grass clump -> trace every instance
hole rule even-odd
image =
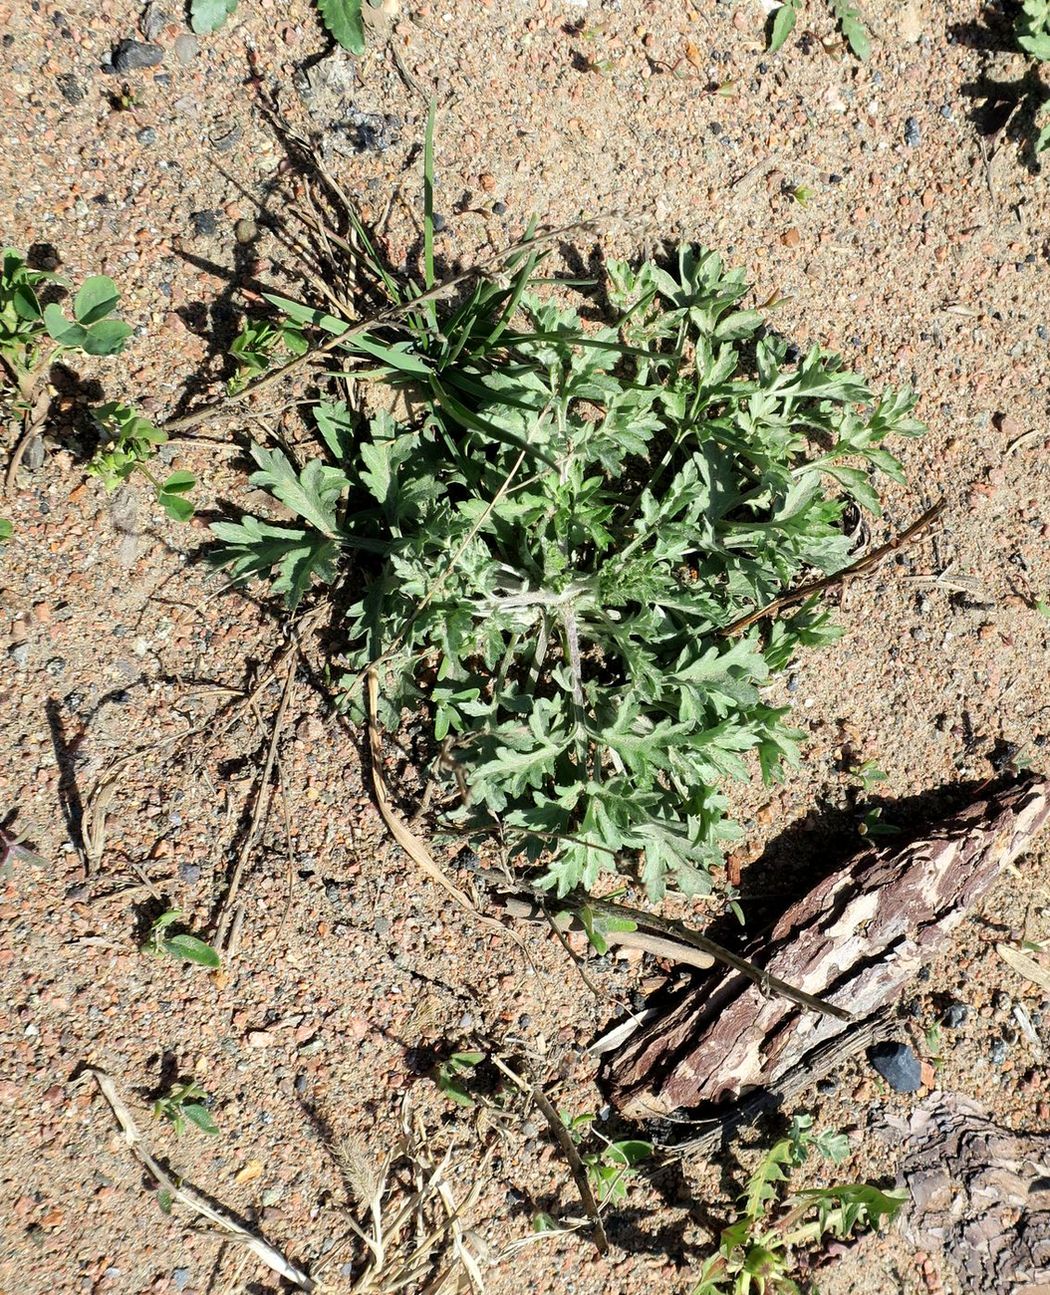
[[[829,643],[837,635],[826,614],[810,602],[762,630],[727,638],[724,627],[789,588],[803,572],[834,573],[849,561],[842,517],[852,502],[877,513],[873,473],[903,479],[886,439],[920,432],[907,390],[878,396],[836,356],[815,347],[800,356],[742,304],[749,285],[712,250],[683,245],[668,263],[607,263],[602,323],[587,321],[537,274],[542,245],[529,235],[504,268],[451,301],[434,291],[432,191],[428,180],[423,283],[400,285],[367,243],[373,280],[386,295],[388,323],[369,329],[278,296],[269,299],[310,336],[327,335],[332,355],[373,387],[371,418],[322,400],[312,414],[325,454],[296,464],[281,450],[255,446],[253,484],[270,492],[296,515],[292,525],[252,518],[214,524],[221,561],[239,578],[266,574],[293,608],[316,581],[348,591],[335,679],[344,706],[361,715],[365,674],[379,673],[385,725],[396,729],[406,708],[425,708],[444,751],[436,776],[452,767],[466,798],[449,775],[449,820],[461,829],[500,828],[514,851],[546,865],[545,882],[559,893],[594,885],[602,871],[638,868],[652,898],[672,884],[691,894],[709,890],[711,870],[741,831],[727,817],[723,781],[750,776],[749,753],[767,781],[797,759],[802,736],[763,692],[800,647]]]

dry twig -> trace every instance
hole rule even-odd
[[[942,499],[930,508],[916,521],[903,532],[843,570],[780,595],[765,606],[748,613],[720,630],[722,637],[733,637],[759,621],[767,618],[800,601],[838,586],[849,580],[872,571],[887,557],[915,539],[938,518],[947,502]]]
[[[93,1077],[121,1127],[125,1142],[142,1165],[170,1196],[245,1246],[263,1263],[302,1290],[313,1291],[317,1286],[311,1278],[261,1237],[247,1230],[227,1215],[214,1207],[182,1182],[176,1182],[150,1153],[130,1111],[121,1098],[111,1077],[99,1068],[87,1067],[85,1071]]]

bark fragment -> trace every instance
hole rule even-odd
[[[933,1253],[941,1251],[958,1276],[961,1287],[971,1295],[1046,1295],[1050,1290],[1050,1135],[1016,1133],[991,1121],[983,1107],[963,1096],[935,1091],[906,1121],[888,1121],[890,1133],[903,1134],[905,1155],[899,1176],[911,1195],[900,1218],[904,1238],[917,1247]]]
[[[642,1118],[709,1103],[727,1103],[756,1088],[773,1088],[788,1071],[804,1064],[808,1054],[835,1041],[897,999],[903,987],[946,942],[970,909],[984,898],[1002,868],[1020,856],[1050,815],[1050,783],[1028,774],[1004,790],[989,792],[905,847],[865,848],[789,909],[759,947],[747,950],[747,956],[771,973],[852,1013],[853,1022],[818,1016],[780,998],[771,998],[736,972],[718,968],[689,990],[666,1014],[646,1024],[612,1060],[608,1075],[611,1099],[630,1116]]]

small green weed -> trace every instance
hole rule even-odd
[[[41,306],[37,289],[48,284],[67,286],[66,280],[53,272],[31,269],[17,250],[11,247],[3,249],[0,267],[0,357],[18,398],[25,402],[30,399],[39,379],[43,361],[51,361],[63,350],[78,350],[95,357],[119,354],[132,330],[128,324],[111,317],[119,299],[116,287],[107,275],[87,278],[73,300],[73,319],[68,319],[56,303]],[[56,344],[44,351],[49,339]]]
[[[153,922],[146,940],[142,947],[142,951],[157,957],[168,957],[188,961],[207,968],[215,969],[221,965],[220,956],[214,948],[195,936],[188,934],[168,934],[168,929],[180,919],[182,910],[172,909],[164,912]]]
[[[782,1186],[791,1170],[804,1163],[811,1149],[837,1165],[849,1154],[848,1139],[832,1130],[813,1135],[811,1116],[795,1116],[787,1135],[766,1152],[748,1183],[738,1218],[722,1231],[717,1252],[705,1261],[692,1295],[799,1295],[800,1288],[790,1275],[795,1266],[795,1251],[817,1242],[826,1235],[842,1238],[861,1228],[876,1227],[893,1220],[905,1200],[905,1193],[885,1192],[869,1184],[859,1183],[807,1190],[784,1200]]]
[[[230,347],[230,353],[238,362],[238,372],[226,383],[229,394],[235,394],[243,390],[248,383],[265,372],[276,360],[305,353],[308,343],[300,327],[289,323],[279,325],[263,320],[248,319]]]
[[[173,520],[185,522],[194,514],[193,504],[185,497],[196,483],[194,475],[186,470],[176,471],[160,481],[148,465],[158,446],[168,441],[167,435],[128,405],[115,401],[96,407],[92,413],[100,434],[100,444],[87,469],[89,474],[101,478],[107,490],[112,491],[136,472],[145,477],[154,489],[158,503]]]
[[[630,1182],[639,1164],[650,1157],[653,1152],[652,1143],[638,1139],[609,1140],[594,1125],[597,1116],[593,1113],[584,1113],[573,1117],[563,1113],[561,1117],[580,1153],[580,1159],[586,1171],[591,1190],[598,1205],[619,1204],[626,1198]],[[600,1143],[597,1147],[588,1146],[596,1139]]]
[[[737,618],[769,602],[807,572],[834,573],[849,563],[850,542],[840,522],[850,500],[878,512],[875,473],[904,480],[886,438],[919,434],[909,391],[878,396],[832,352],[792,353],[755,309],[742,308],[746,279],[707,249],[684,246],[667,262],[607,262],[607,321],[586,325],[574,307],[552,301],[532,227],[497,276],[479,276],[451,303],[435,299],[432,125],[425,140],[423,282],[396,281],[357,222],[368,276],[388,297],[394,321],[366,332],[322,310],[270,293],[268,300],[315,345],[326,338],[380,408],[366,421],[332,400],[319,401],[312,414],[325,455],[294,463],[283,450],[254,446],[252,484],[269,492],[296,515],[290,525],[254,518],[213,524],[218,560],[239,580],[270,574],[273,590],[294,608],[316,582],[360,590],[343,620],[343,643],[333,673],[345,709],[363,717],[365,677],[374,667],[381,682],[381,722],[395,731],[405,708],[427,708],[436,741],[447,744],[469,787],[469,803],[451,804],[446,818],[457,830],[488,831],[497,821],[515,852],[549,863],[544,882],[561,894],[594,884],[601,871],[639,868],[651,897],[670,885],[705,894],[725,843],[740,839],[718,784],[727,777],[747,778],[749,752],[767,781],[798,759],[800,737],[762,692],[800,647],[827,644],[839,633],[813,601],[734,638],[722,632]]]
[[[325,27],[336,42],[351,53],[358,55],[365,53],[365,26],[362,14],[362,4],[371,4],[373,0],[316,0],[316,7]],[[207,34],[219,29],[237,9],[238,0],[189,0],[191,29],[196,33]],[[378,7],[378,2],[371,7]]]
[[[866,60],[870,53],[870,40],[867,29],[858,10],[849,0],[828,0],[829,6],[850,49],[859,60]],[[775,52],[781,48],[796,26],[801,0],[784,0],[773,16],[770,35],[769,52]]]
[[[208,1100],[208,1094],[195,1082],[173,1085],[166,1095],[155,1101],[152,1109],[155,1116],[170,1121],[177,1136],[181,1135],[189,1123],[208,1135],[216,1135],[220,1132],[204,1102]]]
[[[471,1109],[475,1104],[475,1100],[466,1087],[466,1079],[473,1075],[475,1069],[485,1058],[485,1053],[477,1051],[467,1050],[453,1053],[446,1059],[438,1064],[435,1071],[435,1078],[438,1088],[451,1100],[458,1105]]]
[[[850,770],[850,775],[859,781],[863,790],[868,793],[879,784],[888,781],[888,775],[873,761],[868,761]]]

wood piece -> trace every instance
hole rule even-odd
[[[963,1290],[973,1295],[1045,1295],[1050,1286],[1050,1137],[1045,1132],[1021,1133],[994,1123],[984,1108],[965,1096],[935,1091],[914,1113],[903,1129],[899,1120],[889,1122],[888,1132],[895,1142],[902,1138],[905,1153],[900,1175],[910,1194],[901,1217],[901,1231],[911,1244],[933,1254],[943,1251]]]
[[[748,952],[751,961],[866,1020],[897,1000],[903,987],[947,941],[966,913],[986,895],[1001,870],[1020,856],[1050,815],[1050,783],[1028,774],[1002,791],[990,792],[907,846],[864,849],[792,906],[762,943]],[[760,985],[721,968],[690,989],[663,1015],[647,1024],[612,1060],[607,1077],[611,1100],[631,1117],[642,1118],[709,1103],[732,1102],[756,1088],[771,1088],[815,1051],[849,1035],[850,1024],[826,1015],[813,1016],[781,997],[767,998]]]

